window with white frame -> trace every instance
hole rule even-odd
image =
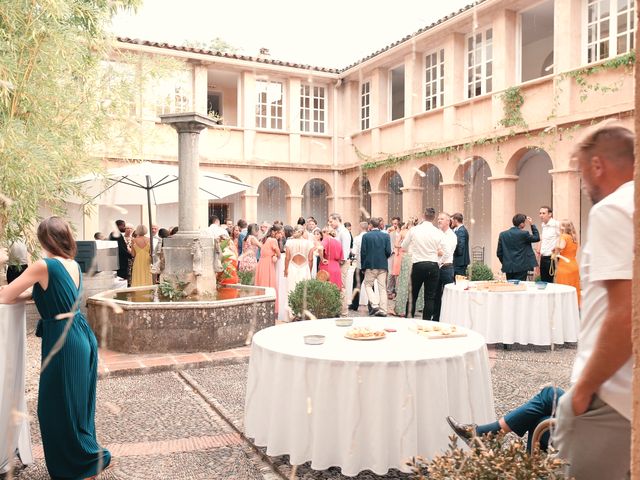
[[[487,30],[470,35],[467,39],[467,98],[470,98],[492,92],[492,28],[487,29]]]
[[[425,109],[426,111],[443,106],[444,102],[444,48],[425,56]]]
[[[257,97],[256,108],[256,127],[260,128],[275,129],[279,130],[283,129],[283,84],[280,82],[261,80],[256,80]]]
[[[634,33],[635,29],[634,8],[634,0],[586,0],[586,59],[587,63],[595,62],[626,53],[634,48]]]
[[[360,116],[361,122],[361,130],[367,130],[370,126],[370,82],[366,82],[361,84],[361,90],[360,94],[361,104]]]
[[[163,114],[187,112],[191,110],[192,84],[191,71],[184,70],[169,78],[160,79],[154,86],[155,100],[155,111],[158,116]]]
[[[326,104],[325,87],[321,86],[314,86],[302,83],[300,93],[300,130],[304,132],[325,133]]]

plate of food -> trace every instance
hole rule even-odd
[[[439,325],[427,324],[422,325],[418,325],[414,328],[417,334],[431,339],[452,338],[468,336],[467,335],[466,331],[460,329],[454,325],[443,324]]]
[[[352,340],[375,340],[382,339],[386,337],[386,333],[382,330],[373,330],[369,328],[365,327],[355,327],[346,332],[345,337]]]

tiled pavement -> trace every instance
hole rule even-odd
[[[101,350],[101,378],[99,382],[96,421],[99,441],[112,451],[117,463],[115,467],[101,476],[102,480],[147,479],[263,479],[270,480],[288,478],[291,469],[286,456],[269,458],[264,455],[264,449],[257,448],[242,436],[244,400],[249,347],[224,352],[176,355],[154,355],[134,356]],[[566,386],[575,350],[570,346],[566,348],[520,347],[505,351],[499,346],[490,350],[493,383],[497,414],[501,415],[526,399],[544,384],[550,382]],[[37,389],[39,340],[28,336],[28,355],[27,392],[29,412],[35,419]],[[47,479],[37,421],[32,421],[31,426],[36,464],[18,473],[17,480]],[[347,479],[336,468],[318,472],[303,464],[298,470],[298,479]],[[378,476],[370,472],[363,472],[354,479],[408,479],[407,475],[392,470],[386,476]]]

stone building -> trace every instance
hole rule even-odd
[[[209,213],[234,219],[295,221],[299,216],[314,216],[323,222],[331,211],[342,212],[344,218],[356,223],[362,215],[410,217],[433,205],[437,210],[464,212],[475,255],[496,266],[495,251],[498,233],[510,226],[513,214],[520,212],[536,218],[539,205],[552,205],[556,219],[569,218],[584,232],[589,205],[581,194],[579,175],[569,156],[573,145],[583,129],[604,118],[616,118],[633,128],[633,80],[634,2],[630,0],[485,0],[458,11],[343,69],[326,69],[274,60],[264,51],[254,58],[119,37],[115,52],[129,52],[135,56],[172,57],[181,65],[170,79],[154,86],[131,110],[152,133],[135,154],[115,148],[99,152],[109,167],[131,157],[157,162],[177,162],[177,137],[170,127],[159,124],[159,114],[189,111],[219,114],[219,125],[202,132],[200,144],[201,168],[227,174],[255,187],[247,192],[201,206],[200,217],[204,228]],[[71,208],[72,216],[87,239],[97,230],[107,231],[117,214],[102,206],[90,218]],[[177,224],[177,205],[157,206],[157,223],[167,226]],[[146,218],[145,207],[123,205],[131,222]]]

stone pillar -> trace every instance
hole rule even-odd
[[[441,183],[440,188],[442,189],[443,205],[443,210],[450,214],[457,213],[464,213],[464,182],[455,182]]]
[[[580,224],[581,201],[580,180],[580,175],[578,170],[574,169],[564,169],[562,170],[549,170],[553,180],[553,199],[554,219],[559,220],[566,218],[571,219],[576,226]]]
[[[291,194],[285,196],[286,202],[286,211],[287,219],[292,226],[302,214],[302,205],[304,197],[303,195],[295,195]]]
[[[360,217],[360,213],[359,209],[360,205],[360,199],[359,195],[345,195],[341,197],[343,206],[342,211],[343,220],[350,221],[354,227],[359,221]]]
[[[640,398],[640,257],[637,253],[634,257],[632,287],[632,334],[634,358],[632,391],[631,448],[631,479],[640,479],[640,410],[638,402]],[[636,155],[634,173],[635,195],[634,225],[635,243],[635,252],[640,252],[640,156]],[[636,61],[635,66],[635,108],[637,112],[640,107],[640,69],[640,62]],[[640,143],[638,135],[640,131],[640,117],[636,115],[633,120],[636,134],[636,141],[635,148],[636,152],[640,151]],[[640,29],[636,29],[635,38],[635,45],[640,39]],[[640,11],[636,6],[636,25],[640,18]]]
[[[370,191],[369,194],[371,198],[371,216],[383,217],[386,221],[388,214],[388,210],[389,192],[385,191]]]
[[[411,216],[420,218],[420,214],[422,214],[424,210],[423,200],[424,188],[422,187],[401,187],[402,195],[402,208],[403,216],[402,220],[405,221]]]
[[[491,181],[491,243],[490,252],[485,252],[485,263],[487,263],[487,257],[491,258],[491,267],[493,271],[500,271],[500,263],[495,254],[497,247],[497,243],[500,232],[509,228],[512,224],[512,219],[516,212],[516,184],[518,179],[518,175],[505,175],[497,177],[489,177],[488,180]]]
[[[245,192],[242,196],[243,202],[243,217],[250,223],[257,221],[257,214],[258,194]]]
[[[161,122],[172,126],[178,132],[179,140],[178,154],[179,170],[179,231],[177,235],[164,240],[165,269],[162,274],[162,279],[172,282],[186,282],[185,295],[200,294],[214,291],[216,287],[216,275],[213,264],[220,261],[220,257],[216,255],[213,237],[201,235],[199,216],[200,209],[199,188],[199,162],[198,145],[200,132],[206,127],[216,125],[209,118],[195,113],[161,115]]]

